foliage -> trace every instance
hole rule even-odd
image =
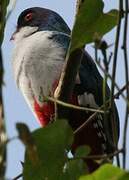
[[[129,178],[129,172],[127,172],[117,167],[112,166],[114,165],[109,164],[105,164],[93,173],[90,175],[83,176],[78,179],[81,180],[128,180]]]
[[[20,136],[22,140],[26,146],[26,153],[24,166],[23,175],[24,179],[31,179],[35,180],[40,179],[51,179],[49,180],[58,179],[62,180],[69,179],[67,180],[77,179],[80,177],[79,176],[85,173],[86,168],[82,160],[78,159],[68,158],[68,152],[69,152],[73,142],[73,133],[71,128],[68,124],[66,120],[57,120],[57,121],[52,124],[51,124],[44,128],[41,128],[33,132],[32,134],[26,133],[28,131],[26,127],[20,124],[18,124],[20,131]],[[27,134],[27,138],[24,135],[24,138],[22,134]],[[29,139],[29,141],[26,141],[26,139]]]
[[[20,133],[20,137],[26,147],[25,160],[23,167],[23,176],[25,180],[34,180],[41,179],[56,180],[54,179],[61,180],[88,180],[109,180],[113,179],[118,180],[129,180],[129,173],[121,169],[110,164],[106,164],[102,166],[92,174],[88,175],[87,167],[83,161],[82,157],[87,157],[90,151],[89,146],[82,146],[77,149],[74,157],[68,157],[68,152],[70,151],[73,141],[73,133],[71,128],[68,124],[66,120],[58,120],[52,124],[48,125],[47,127],[38,129],[32,133],[28,132],[28,128],[23,124],[18,124],[17,126]]]
[[[85,0],[80,3],[80,4],[78,12],[76,16],[75,24],[72,32],[71,51],[75,50],[77,48],[83,47],[84,45],[88,43],[93,42],[96,37],[96,35],[100,37],[101,37],[106,33],[116,26],[118,19],[118,11],[116,10],[112,10],[107,13],[103,13],[104,5],[103,1],[101,0]]]

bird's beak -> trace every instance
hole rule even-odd
[[[18,27],[16,30],[12,35],[10,39],[10,41],[15,40],[15,36],[19,31]]]

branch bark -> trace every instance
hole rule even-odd
[[[7,139],[6,134],[4,120],[4,111],[3,104],[2,93],[3,77],[3,68],[2,57],[1,46],[0,48],[0,178],[3,178],[5,173],[6,163],[6,143]]]

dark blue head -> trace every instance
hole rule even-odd
[[[36,26],[39,28],[39,32],[41,30],[43,30],[57,31],[65,33],[70,34],[70,30],[66,23],[65,22],[60,15],[59,15],[55,12],[51,10],[43,8],[38,7],[35,7],[24,10],[22,13],[21,13],[18,19],[17,26],[18,29],[22,27],[29,26]]]

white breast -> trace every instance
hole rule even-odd
[[[51,92],[54,81],[58,79],[60,75],[62,69],[65,53],[66,53],[62,47],[57,43],[52,41],[52,39],[49,39],[53,32],[47,31],[42,31],[34,33],[30,36],[26,37],[24,37],[20,35],[16,38],[14,51],[13,52],[13,58],[12,63],[14,75],[15,80],[17,85],[22,92],[27,102],[33,111],[34,96],[36,98],[37,102],[41,105],[42,105],[43,97],[48,95],[53,92]]]

